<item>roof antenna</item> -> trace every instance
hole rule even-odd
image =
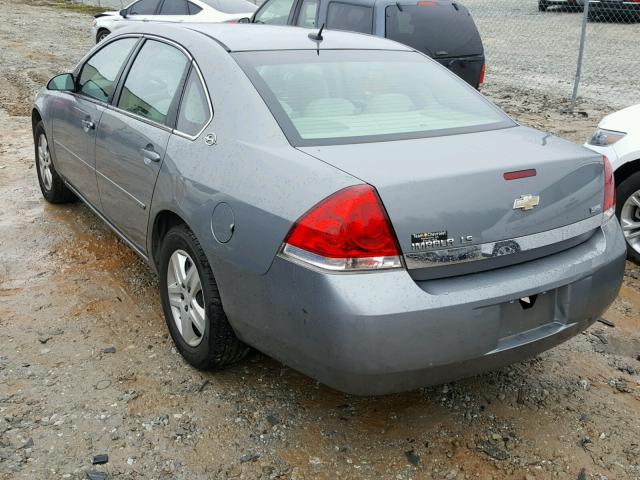
[[[309,33],[308,37],[312,40],[319,42],[323,40],[323,38],[322,33],[325,26],[325,24],[323,23],[320,29],[317,33]]]

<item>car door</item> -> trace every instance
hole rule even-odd
[[[156,180],[172,130],[182,89],[188,70],[190,59],[184,50],[165,41],[146,39],[121,82],[111,106],[104,111],[96,141],[96,161],[97,181],[104,214],[134,245],[144,252],[149,208]]]
[[[291,23],[293,16],[293,12],[294,0],[267,0],[260,9],[256,11],[252,20],[253,23],[279,25],[286,25]]]
[[[119,77],[127,60],[139,39],[138,37],[127,37],[107,43],[88,59],[80,68],[76,78],[76,88],[74,93],[61,93],[55,105],[53,124],[53,145],[57,167],[70,184],[88,201],[96,207],[100,206],[95,174],[95,144],[96,132],[103,114],[112,96]]]

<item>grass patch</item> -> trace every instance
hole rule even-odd
[[[93,15],[104,12],[110,9],[86,4],[71,2],[73,1],[52,1],[47,4],[57,8],[59,8],[89,15]]]

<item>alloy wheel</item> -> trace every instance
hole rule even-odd
[[[45,190],[50,191],[52,187],[53,181],[51,159],[48,143],[45,134],[40,134],[38,141],[38,165],[42,182]]]
[[[640,253],[640,189],[629,196],[623,205],[620,214],[620,221],[624,235],[629,246],[634,249],[637,253]]]
[[[188,253],[182,250],[175,250],[171,256],[168,264],[167,279],[167,287],[169,302],[174,323],[186,343],[192,347],[198,346],[202,341],[206,327],[204,298],[201,281],[196,266]]]

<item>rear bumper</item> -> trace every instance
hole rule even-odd
[[[416,282],[403,270],[368,274],[334,275],[316,272],[277,257],[268,273],[261,277],[236,277],[222,291],[225,309],[234,328],[241,339],[292,367],[342,391],[363,395],[391,393],[444,382],[471,375],[532,356],[569,338],[586,328],[604,312],[617,295],[624,271],[625,243],[616,219],[608,222],[583,244],[560,253],[522,264],[485,272],[447,279]],[[524,310],[518,301],[521,297],[538,295],[533,308]],[[239,294],[244,301],[229,300]]]

